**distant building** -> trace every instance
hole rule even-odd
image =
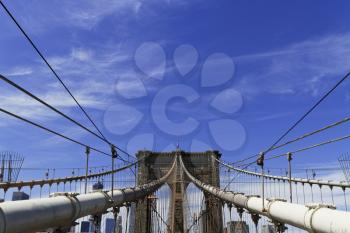
[[[275,227],[273,225],[267,224],[268,225],[263,225],[262,227],[262,231],[260,232],[265,233],[275,233],[276,231],[275,232]]]
[[[13,192],[12,199],[12,201],[27,200],[29,199],[29,195],[24,192],[16,191],[17,192]]]
[[[248,224],[244,221],[231,221],[227,223],[227,233],[249,233],[249,228]]]
[[[80,224],[80,232],[83,233],[87,233],[91,231],[91,223],[88,221],[82,221]]]
[[[113,218],[106,218],[105,221],[105,233],[114,233],[115,221]]]

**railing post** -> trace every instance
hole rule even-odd
[[[90,147],[87,146],[86,149],[85,153],[86,155],[86,164],[85,171],[86,169],[85,174],[85,195],[87,192],[87,187],[88,183],[87,185],[88,175],[89,165],[89,161]]]
[[[290,197],[290,201],[292,204],[292,179],[291,181],[292,177],[291,174],[292,170],[291,172],[291,167],[292,153],[288,152],[287,154],[288,166],[288,171],[289,181]]]
[[[114,191],[114,180],[115,172],[114,174],[115,166],[115,158],[117,158],[117,152],[114,145],[111,146],[112,161],[111,159],[112,163],[112,170],[111,185],[111,197],[113,201]]]
[[[264,152],[262,152],[258,155],[260,155],[258,159],[257,160],[257,165],[261,167],[261,171],[262,177],[261,175],[262,183],[262,208],[263,212],[267,211],[265,209],[265,197],[264,192],[265,194],[264,187],[265,189],[264,184]]]

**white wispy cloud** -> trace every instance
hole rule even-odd
[[[126,17],[139,16],[140,11],[152,12],[153,15],[159,8],[163,6],[168,7],[175,7],[179,6],[182,7],[194,4],[194,3],[198,1],[192,0],[193,1],[179,0],[150,0],[146,1],[142,0],[101,0],[97,1],[66,1],[64,9],[66,9],[65,13],[73,24],[86,28],[90,29],[102,21],[102,20],[111,15],[116,16]]]
[[[118,46],[112,45],[103,45],[102,47],[92,49],[83,47],[72,47],[68,53],[49,57],[48,60],[82,106],[103,111],[115,100],[115,96],[117,91],[115,85],[118,78],[126,76],[131,77],[135,75],[122,65],[131,60],[132,56],[130,52],[120,50]],[[67,112],[77,108],[76,104],[58,81],[53,78],[51,73],[46,66],[42,66],[38,61],[30,66],[22,68],[16,66],[8,70],[12,71],[4,74],[9,77],[12,75],[17,76],[27,72],[27,79],[26,83],[23,87],[31,90],[40,98],[54,106]],[[29,97],[14,90],[10,89],[6,89],[0,93],[1,107],[16,113],[22,116],[33,119],[48,120],[56,119],[57,115]],[[125,92],[136,91],[134,86],[129,81],[118,87],[118,91]],[[41,84],[37,86],[37,80],[31,84],[27,82],[33,78],[41,78]],[[28,72],[35,70],[35,76]]]
[[[5,71],[4,75],[9,76],[22,76],[29,75],[33,73],[33,69],[31,67],[27,66],[18,66],[14,67],[7,71]]]
[[[56,119],[58,115],[44,106],[40,103],[21,93],[5,91],[0,93],[1,107],[7,110],[27,118],[45,120]],[[63,90],[49,88],[46,92],[38,94],[36,95],[53,106],[66,112],[68,112],[73,109],[77,107],[73,99]],[[104,87],[98,87],[99,83],[95,85],[93,85],[89,88],[83,87],[80,91],[75,92],[75,96],[79,101],[82,106],[91,108],[96,109],[104,109],[107,105],[104,99],[99,98],[99,96],[92,94],[95,92],[94,88],[98,88],[100,92]]]
[[[41,33],[56,27],[74,27],[86,30],[92,30],[108,17],[112,16],[118,18],[118,25],[120,29],[126,23],[132,18],[137,19],[155,15],[160,7],[172,7],[194,5],[195,0],[190,1],[182,0],[150,0],[146,1],[142,0],[110,0],[88,1],[79,0],[73,1],[49,1],[45,2],[35,1],[21,1],[13,3],[8,3],[9,6],[15,8],[18,12],[18,17],[25,28],[30,28],[32,33]],[[143,13],[141,17],[141,12]]]
[[[336,35],[332,35],[296,43],[286,47],[264,53],[253,54],[237,57],[236,61],[245,64],[252,64],[252,71],[243,75],[239,78],[238,88],[248,96],[253,97],[260,94],[270,93],[271,94],[307,94],[315,96],[329,86],[330,82],[334,83],[336,78],[347,72],[349,68],[350,52],[350,34],[340,34]]]
[[[86,50],[77,48],[73,48],[72,52],[71,53],[71,57],[74,59],[82,61],[87,61],[92,58],[91,50]]]
[[[136,74],[133,70],[123,66],[133,60],[130,51],[122,51],[118,47],[110,45],[105,45],[101,48],[72,47],[70,51],[64,54],[49,57],[49,61],[82,106],[96,110],[102,114],[110,106],[116,103],[116,97],[117,92],[125,94],[140,92],[140,88],[145,88],[142,83],[142,76],[138,75],[139,84],[135,85],[134,78]],[[73,112],[78,109],[76,104],[64,89],[60,83],[54,79],[47,68],[39,65],[41,63],[33,63],[31,69],[36,70],[35,77],[32,75],[28,75],[28,81],[33,78],[43,77],[39,86],[36,80],[33,84],[26,82],[23,87],[28,88],[37,96],[57,108],[68,114],[77,115]],[[1,107],[26,118],[41,122],[61,120],[60,116],[44,106],[29,97],[10,88],[0,93]],[[8,127],[18,122],[2,114],[1,115],[2,121],[1,127]],[[116,82],[119,78],[124,82]],[[85,136],[78,134],[79,138]],[[49,142],[44,142],[44,144],[49,144]],[[53,139],[54,143],[58,140]]]
[[[70,18],[72,22],[79,26],[90,28],[94,26],[107,16],[114,14],[123,14],[128,12],[136,14],[138,13],[142,5],[142,1],[138,0],[120,0],[116,1],[106,0],[100,1],[91,1],[87,2],[85,1],[80,3],[68,1],[66,2],[68,9],[65,13]]]
[[[72,27],[79,27],[88,30],[92,29],[97,25],[105,18],[112,15],[115,16],[123,16],[128,15],[129,17],[138,14],[142,6],[143,2],[142,0],[110,0],[88,1],[76,0],[78,1],[59,1],[41,2],[37,1],[8,3],[9,6],[15,8],[19,13],[19,18],[26,28],[30,27],[32,31],[36,33],[59,26]],[[124,22],[127,18],[122,19]]]
[[[130,54],[124,51],[121,51],[117,48],[112,48],[108,47],[102,48],[101,47],[93,49],[86,48],[80,47],[81,48],[72,47],[70,54],[57,55],[49,57],[48,60],[55,70],[60,71],[66,75],[82,75],[92,77],[90,76],[95,76],[95,77],[112,73],[117,71],[115,65],[130,60],[131,57]]]
[[[260,116],[256,117],[255,121],[259,122],[264,121],[274,120],[277,119],[281,118],[288,117],[293,113],[291,112],[285,112],[281,113],[277,113],[275,114],[268,113],[270,114],[265,114],[264,116]]]
[[[65,127],[64,127],[62,131],[59,131],[64,135],[69,135],[69,137],[73,138],[77,140],[78,140],[88,135],[88,132],[77,127],[67,126]],[[44,147],[46,148],[50,148],[54,146],[60,145],[64,145],[65,146],[70,144],[67,144],[67,140],[57,136],[51,136],[47,138],[42,140],[40,144]]]

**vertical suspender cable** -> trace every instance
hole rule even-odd
[[[346,190],[344,186],[342,189],[343,191],[344,201],[345,207],[346,212],[347,210],[347,206],[346,193],[345,194]]]

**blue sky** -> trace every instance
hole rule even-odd
[[[280,1],[186,1],[156,0],[146,1],[132,0],[108,1],[13,1],[4,2],[49,60],[55,69],[106,135],[119,146],[133,153],[138,149],[151,148],[160,151],[171,149],[178,143],[184,150],[200,150],[208,147],[220,150],[225,160],[233,161],[266,149],[300,116],[350,68],[350,29],[347,23],[350,17],[346,11],[350,4],[346,1],[328,2]],[[85,118],[2,9],[0,15],[0,72],[68,114],[92,128]],[[84,165],[84,149],[3,115],[0,115],[0,150],[18,151],[26,156],[25,166],[62,167]],[[3,83],[0,83],[0,106],[13,111],[94,146],[109,151],[106,145]],[[294,131],[287,138],[296,136],[347,116],[350,98],[347,81],[333,94]],[[337,157],[348,150],[346,141],[300,154],[294,161],[299,166],[320,166],[336,162]],[[276,152],[285,152],[328,139],[347,135],[347,124]],[[97,165],[109,164],[109,158],[94,154],[92,161]],[[270,166],[286,167],[286,161],[282,160],[268,162]],[[155,100],[163,101],[170,93],[178,95],[171,98],[164,109],[162,103]],[[190,118],[194,121],[191,126],[176,127]],[[159,117],[163,109],[170,122],[164,122]],[[210,102],[224,91],[212,107]],[[214,86],[223,76],[224,82]]]

